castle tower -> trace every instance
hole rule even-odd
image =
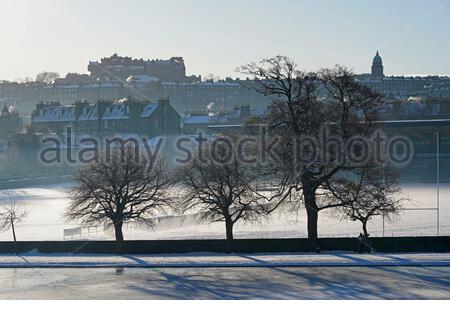
[[[385,78],[384,77],[384,69],[382,59],[377,50],[375,57],[374,56],[372,66],[371,70],[371,74],[372,78],[379,79]]]

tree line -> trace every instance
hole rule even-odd
[[[334,137],[346,141],[356,136],[361,138],[370,137],[377,129],[377,121],[381,115],[383,98],[380,94],[356,82],[353,74],[345,68],[337,67],[308,73],[298,70],[296,64],[287,57],[278,56],[240,67],[238,71],[253,78],[256,85],[253,89],[273,99],[266,114],[248,119],[249,128],[254,128],[256,124],[264,128],[264,134],[276,136],[279,142],[273,150],[277,159],[253,165],[240,161],[236,153],[229,155],[225,149],[218,148],[212,158],[208,143],[201,154],[197,154],[188,163],[175,168],[169,167],[162,158],[151,166],[145,157],[138,156],[130,146],[118,147],[109,159],[102,158],[95,164],[80,169],[75,177],[76,184],[70,192],[71,205],[66,214],[67,219],[89,225],[106,222],[114,224],[118,252],[122,249],[124,240],[122,228],[127,221],[139,221],[150,225],[154,217],[169,209],[182,213],[194,210],[202,220],[224,223],[228,247],[232,250],[233,226],[239,221],[255,221],[269,215],[290,197],[306,209],[308,235],[310,250],[320,250],[318,243],[318,217],[321,212],[327,210],[341,218],[361,222],[364,236],[368,237],[367,222],[375,216],[380,215],[389,218],[397,214],[402,207],[403,201],[396,196],[399,191],[398,175],[392,168],[374,159],[375,155],[371,155],[363,162],[353,161],[364,152],[356,147],[352,158],[345,151],[323,145],[294,146],[304,137],[320,139],[324,128]],[[313,161],[298,161],[297,151],[307,154],[322,155]],[[269,181],[274,186],[270,193],[257,187],[262,181]],[[231,150],[237,150],[233,137],[229,137]],[[260,131],[251,130],[253,135],[261,135]],[[221,157],[227,156],[227,161],[216,161]],[[256,150],[244,150],[250,153]]]

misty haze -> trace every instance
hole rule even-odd
[[[450,299],[450,59],[450,1],[252,1],[114,1],[5,0],[0,3],[2,39],[0,54],[0,300],[148,300],[201,300],[414,299]],[[254,308],[248,317],[285,318],[295,311]],[[325,306],[326,318],[336,319],[339,312]],[[66,317],[70,310],[51,309],[59,318]],[[222,312],[229,320],[236,309],[230,305]],[[354,316],[376,316],[372,311],[358,310]],[[111,306],[112,315],[118,317],[123,308]],[[80,317],[93,314],[80,306]],[[167,309],[151,314],[166,316]],[[172,309],[185,314],[175,303]]]

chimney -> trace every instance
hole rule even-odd
[[[163,106],[170,106],[170,101],[169,97],[160,97],[158,101],[158,105]]]
[[[128,104],[130,116],[132,118],[140,118],[141,115],[143,111],[144,106],[149,103],[145,101],[131,100]]]
[[[100,119],[104,116],[106,108],[112,105],[113,102],[109,100],[100,100],[97,103],[98,115],[99,119]]]
[[[39,111],[45,108],[55,106],[61,106],[60,102],[56,101],[46,102],[40,101],[36,106],[36,110]]]
[[[75,115],[76,119],[78,119],[82,113],[84,108],[88,107],[89,105],[89,103],[85,100],[81,100],[83,101],[79,101],[75,102]]]

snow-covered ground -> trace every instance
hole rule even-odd
[[[68,184],[46,186],[0,191],[0,202],[6,201],[8,194],[12,194],[17,198],[23,200],[29,212],[27,219],[17,227],[17,236],[19,240],[63,240],[63,230],[76,227],[78,225],[64,221],[63,214],[69,203],[67,196]],[[132,226],[126,227],[124,231],[126,239],[189,239],[224,238],[224,227],[222,223],[198,224],[191,216],[184,219],[178,218],[172,218],[162,222],[153,230],[147,228]],[[257,224],[236,224],[235,229],[235,238],[273,238],[306,237],[306,216],[303,210],[293,212],[286,207]],[[385,222],[385,236],[396,236],[437,235],[437,216],[435,210],[409,210],[403,212],[400,218],[393,223]],[[404,184],[403,189],[404,196],[408,197],[411,201],[407,204],[408,208],[436,208],[436,186],[432,184]],[[321,214],[319,224],[319,233],[321,237],[357,236],[360,232],[360,224],[355,222],[340,221],[333,217]],[[440,196],[440,235],[450,235],[450,184],[441,185]],[[83,239],[113,239],[114,235],[112,229],[104,230],[100,226],[96,231],[83,235]],[[381,219],[376,219],[369,226],[369,231],[372,236],[382,236],[383,224]],[[0,241],[12,240],[10,232],[2,232],[0,236]]]
[[[343,267],[287,268],[283,267],[263,268],[249,268],[85,268],[51,269],[0,269],[0,299],[103,299],[107,300],[128,299],[415,299],[450,299],[450,267]],[[424,317],[428,315],[429,309],[423,312]],[[68,317],[65,313],[60,317]],[[374,311],[369,308],[366,312]]]
[[[156,268],[163,268],[178,267],[189,268],[212,267],[320,267],[383,266],[414,266],[429,267],[433,266],[450,267],[450,253],[378,254],[357,254],[346,252],[334,252],[317,254],[277,253],[255,254],[230,254],[208,253],[168,254],[140,255],[102,255],[94,254],[90,255],[76,254],[37,254],[32,252],[27,254],[15,255],[0,255],[0,268],[64,268],[71,267],[75,268],[100,267],[116,267],[129,268],[134,267],[145,268],[149,267]]]

